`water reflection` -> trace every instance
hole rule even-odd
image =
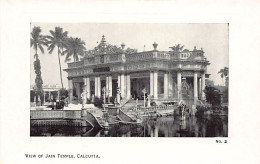
[[[187,116],[183,118],[180,116],[175,116],[173,117],[164,117],[149,119],[145,119],[141,125],[129,125],[117,124],[112,126],[108,129],[99,129],[87,127],[77,127],[55,126],[47,126],[31,127],[31,136],[71,136],[94,137],[228,137],[228,116],[208,116],[200,117],[190,116],[192,117]]]

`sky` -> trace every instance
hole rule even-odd
[[[153,24],[117,23],[56,23],[31,23],[31,31],[34,26],[40,26],[42,30],[42,35],[50,35],[49,31],[54,29],[56,27],[62,27],[64,31],[68,31],[68,37],[78,37],[85,41],[87,50],[90,50],[97,46],[104,34],[107,42],[108,43],[119,46],[123,43],[125,43],[126,47],[134,48],[141,52],[145,49],[145,51],[154,50],[152,45],[155,41],[158,45],[157,50],[162,51],[170,51],[169,46],[170,47],[176,44],[180,44],[184,45],[184,49],[192,50],[195,45],[197,49],[203,48],[204,54],[211,64],[208,66],[207,73],[211,74],[209,79],[213,80],[215,85],[220,85],[224,84],[218,72],[221,68],[229,67],[229,41],[228,24],[180,24],[182,23],[174,24]],[[44,55],[39,52],[39,58],[41,62],[41,66],[43,85],[54,85],[56,84],[61,85],[59,73],[58,52],[57,47],[51,55],[48,52],[46,47]],[[31,47],[31,76],[30,81],[32,86],[34,84],[35,76],[33,65],[35,51]],[[62,71],[64,87],[68,88],[67,72]],[[65,63],[65,57],[61,56],[61,65],[62,69],[67,68],[67,63]]]

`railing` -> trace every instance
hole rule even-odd
[[[134,107],[128,110],[131,111],[143,111],[141,112],[146,111],[154,111],[163,110],[167,110],[174,109],[175,106],[173,105],[162,105],[158,106],[146,107],[142,107],[140,106]]]
[[[43,111],[39,111],[35,110],[37,111],[30,111],[31,120],[32,119],[77,119],[81,118],[81,110],[72,110],[74,111],[66,110],[67,111],[59,110],[61,111],[53,110]]]
[[[121,120],[127,122],[135,122],[135,120],[134,120],[129,116],[126,114],[120,109],[119,110],[119,114],[118,115]]]
[[[132,54],[127,54],[126,57],[126,61],[138,61],[144,59],[149,59],[153,58],[153,51],[148,51],[150,52],[144,52]]]
[[[100,127],[101,129],[102,126],[100,122],[99,124],[99,122],[95,116],[91,113],[87,111],[87,116],[86,114],[87,120],[93,127]]]
[[[157,52],[157,58],[164,59],[168,59],[169,60],[170,58],[170,54],[165,52],[159,52],[161,51]]]

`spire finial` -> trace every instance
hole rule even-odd
[[[102,40],[101,41],[102,43],[106,42],[105,37],[106,36],[102,35]]]
[[[156,50],[158,45],[155,41],[153,45],[154,49],[155,50]]]
[[[124,49],[125,45],[123,42],[121,45],[122,49]]]

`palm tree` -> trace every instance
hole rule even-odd
[[[40,49],[41,53],[44,53],[43,45],[47,47],[48,47],[47,40],[45,36],[41,35],[41,28],[37,26],[38,27],[34,27],[31,33],[30,44],[30,45],[35,51],[35,53],[34,57],[36,60],[34,62],[34,68],[36,76],[35,82],[36,88],[36,93],[37,95],[41,95],[42,93],[42,87],[43,81],[41,75],[41,68],[40,61],[38,57],[38,48]]]
[[[50,30],[49,33],[50,31],[51,36],[47,36],[48,40],[49,38],[48,44],[50,44],[48,48],[49,53],[52,54],[52,53],[56,46],[58,49],[58,57],[60,72],[60,76],[62,88],[63,88],[63,84],[61,68],[60,57],[61,52],[62,54],[63,49],[66,45],[65,44],[67,37],[68,33],[67,31],[63,32],[63,28],[59,27],[55,27],[55,30],[54,31]]]
[[[221,70],[217,73],[220,74],[222,79],[222,83],[223,83],[224,71],[224,69],[219,69]]]
[[[228,67],[224,67],[224,68],[223,72],[225,77],[227,77],[229,74],[229,68]]]
[[[168,48],[171,48],[173,52],[181,52],[183,50],[184,46],[185,45],[178,44],[176,45]]]
[[[80,60],[79,56],[84,56],[86,48],[85,47],[85,42],[79,38],[73,38],[71,37],[67,39],[66,44],[66,49],[67,50],[63,51],[62,55],[66,54],[65,62],[66,60],[66,62],[70,60],[70,57],[73,57],[74,61],[75,62]]]
[[[229,73],[229,68],[227,67],[222,68],[224,69],[219,69],[221,70],[217,73],[220,74],[222,79],[222,83],[224,83],[223,80],[224,76],[225,77],[227,81]]]
[[[229,78],[229,68],[228,67],[224,67],[224,72],[225,80],[225,84],[228,88]]]

